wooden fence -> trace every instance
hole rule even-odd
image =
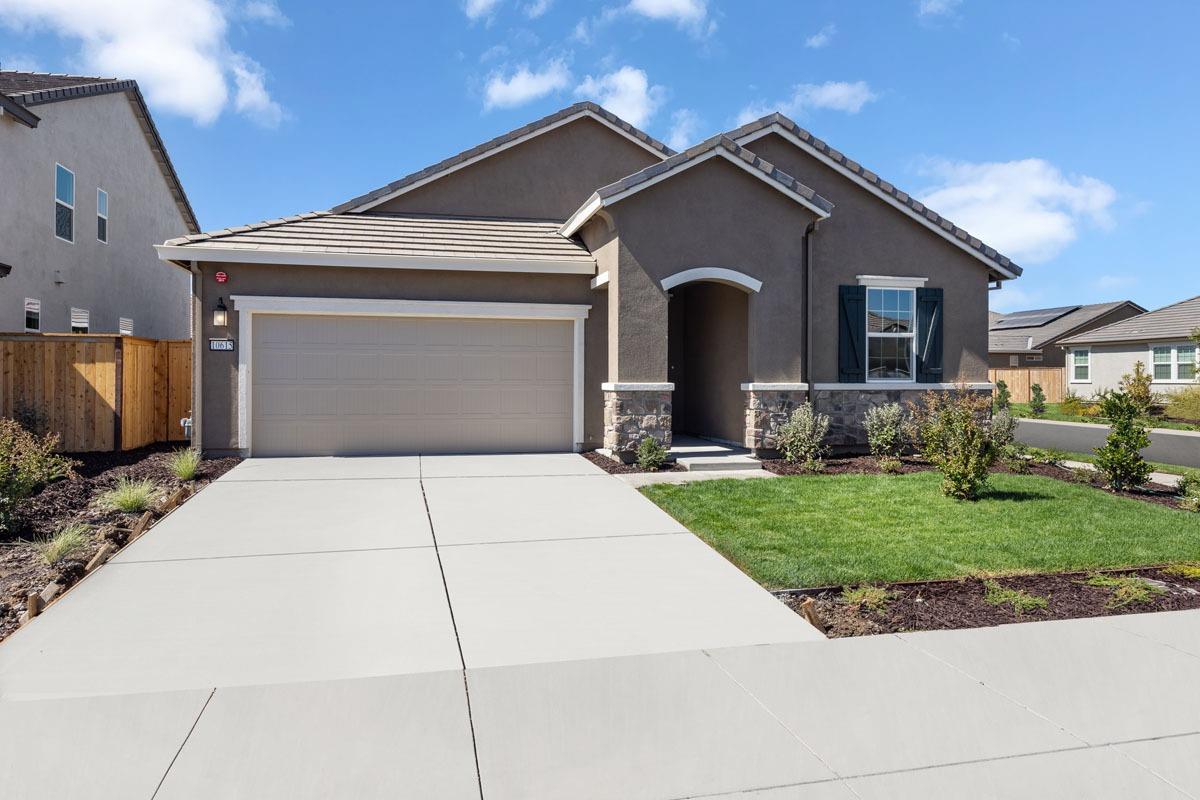
[[[0,334],[0,416],[26,419],[40,428],[60,435],[65,452],[127,450],[158,442],[185,440],[178,420],[189,415],[191,404],[191,342],[186,340],[157,340],[123,336],[80,334]]]
[[[1010,392],[1012,402],[1021,403],[1029,403],[1032,384],[1041,384],[1047,403],[1057,403],[1062,401],[1066,387],[1065,369],[1061,367],[1054,368],[1006,368],[989,370],[989,380],[993,383],[1004,380]]]

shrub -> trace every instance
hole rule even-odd
[[[47,484],[70,475],[74,462],[56,453],[59,442],[58,436],[54,434],[39,436],[24,428],[14,420],[5,418],[0,420],[0,530],[6,530],[11,523],[12,516],[22,502]]]
[[[641,440],[637,449],[636,459],[639,468],[649,471],[658,471],[665,463],[668,456],[668,449],[654,437],[648,436]]]
[[[830,418],[824,414],[815,412],[811,403],[805,403],[795,409],[787,422],[780,426],[778,436],[780,449],[785,459],[790,463],[798,463],[808,470],[816,472],[823,469],[822,457],[828,448],[824,443],[830,424]]]
[[[1026,452],[1032,462],[1049,466],[1061,466],[1064,461],[1068,460],[1066,455],[1063,451],[1047,448],[1029,447]]]
[[[183,448],[174,452],[169,459],[169,467],[174,475],[181,480],[190,481],[196,477],[201,459],[201,451],[196,448]]]
[[[994,398],[994,409],[999,410],[1009,409],[1011,403],[1011,393],[1005,381],[1000,380],[995,383]]]
[[[993,414],[990,426],[991,437],[996,449],[1007,452],[1013,448],[1018,422],[1016,417],[1007,409],[1003,409]]]
[[[1179,507],[1183,510],[1195,513],[1200,513],[1200,495],[1193,495],[1186,495],[1180,502]]]
[[[877,464],[880,472],[888,474],[900,474],[903,470],[903,463],[899,458],[889,457],[878,459]]]
[[[1169,566],[1163,569],[1164,573],[1174,576],[1194,580],[1200,580],[1200,564],[1196,563],[1184,563]]]
[[[1084,583],[1089,586],[1100,588],[1106,588],[1111,590],[1109,598],[1105,606],[1109,608],[1119,608],[1134,604],[1142,604],[1152,601],[1155,596],[1166,593],[1165,589],[1138,576],[1116,576],[1104,574],[1096,574],[1089,577]]]
[[[1189,387],[1173,393],[1168,396],[1165,412],[1167,417],[1183,420],[1200,420],[1200,386],[1195,387]]]
[[[903,408],[898,402],[869,407],[864,416],[864,425],[871,454],[880,464],[885,460],[898,460],[905,446],[905,416]]]
[[[98,504],[103,507],[128,513],[139,513],[146,510],[151,503],[157,490],[155,484],[148,479],[138,480],[133,480],[127,477],[121,477],[114,488],[104,492],[97,499]]]
[[[1074,467],[1070,470],[1071,474],[1071,480],[1078,483],[1091,484],[1096,476],[1096,471],[1087,467]]]
[[[1078,416],[1083,414],[1086,406],[1083,400],[1078,394],[1073,391],[1068,391],[1059,405],[1060,412],[1066,415]]]
[[[1154,402],[1154,395],[1152,391],[1152,377],[1146,370],[1142,361],[1136,361],[1133,373],[1123,375],[1120,382],[1120,391],[1125,394],[1137,409],[1139,416],[1146,416]]]
[[[1000,450],[988,420],[989,403],[986,396],[959,389],[950,393],[927,391],[919,403],[912,405],[912,414],[925,455],[943,474],[942,490],[945,495],[962,499],[975,499],[986,482],[989,471],[998,457]]]
[[[1035,416],[1042,416],[1046,410],[1046,401],[1044,391],[1040,384],[1034,384],[1031,386],[1030,411]]]
[[[1140,413],[1137,404],[1124,392],[1109,392],[1104,395],[1101,405],[1102,414],[1109,420],[1111,428],[1104,446],[1095,450],[1096,456],[1094,464],[1114,490],[1122,490],[1139,486],[1145,483],[1152,469],[1139,452],[1151,443],[1145,427],[1139,420]]]
[[[993,606],[1009,605],[1018,617],[1029,611],[1047,609],[1049,599],[1017,589],[1004,587],[994,581],[984,581],[985,590],[984,601]]]
[[[65,527],[60,530],[52,537],[37,542],[35,546],[38,552],[49,566],[70,558],[86,549],[91,539],[88,527],[82,524],[73,524]]]
[[[888,603],[895,597],[895,593],[881,586],[864,585],[854,588],[844,588],[842,592],[842,599],[846,604],[860,608],[864,608],[879,612],[883,611]]]
[[[1200,471],[1188,471],[1181,476],[1176,488],[1178,492],[1181,496],[1187,496],[1191,495],[1200,496]]]

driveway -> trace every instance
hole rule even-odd
[[[634,798],[737,797],[767,800],[977,796],[993,797],[1200,797],[1200,612],[1190,612],[828,641],[629,487],[576,456],[545,456],[251,460],[214,483],[0,647],[0,784],[3,797],[172,798]]]

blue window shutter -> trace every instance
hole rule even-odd
[[[943,349],[944,307],[943,290],[939,288],[917,288],[916,293],[917,358],[917,381],[923,383],[944,383],[943,370]]]
[[[839,383],[863,383],[866,379],[866,286],[844,285],[839,287]]]

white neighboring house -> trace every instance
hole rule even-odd
[[[0,70],[0,332],[123,334],[163,339],[190,339],[190,276],[187,271],[160,262],[152,246],[183,231],[198,232],[196,219],[135,81]]]
[[[1153,377],[1153,392],[1168,393],[1197,385],[1198,348],[1191,335],[1200,325],[1200,295],[1160,309],[1064,339],[1059,344],[1067,350],[1067,377],[1069,388],[1083,397],[1118,388],[1123,375],[1132,373],[1136,362],[1141,361]]]

